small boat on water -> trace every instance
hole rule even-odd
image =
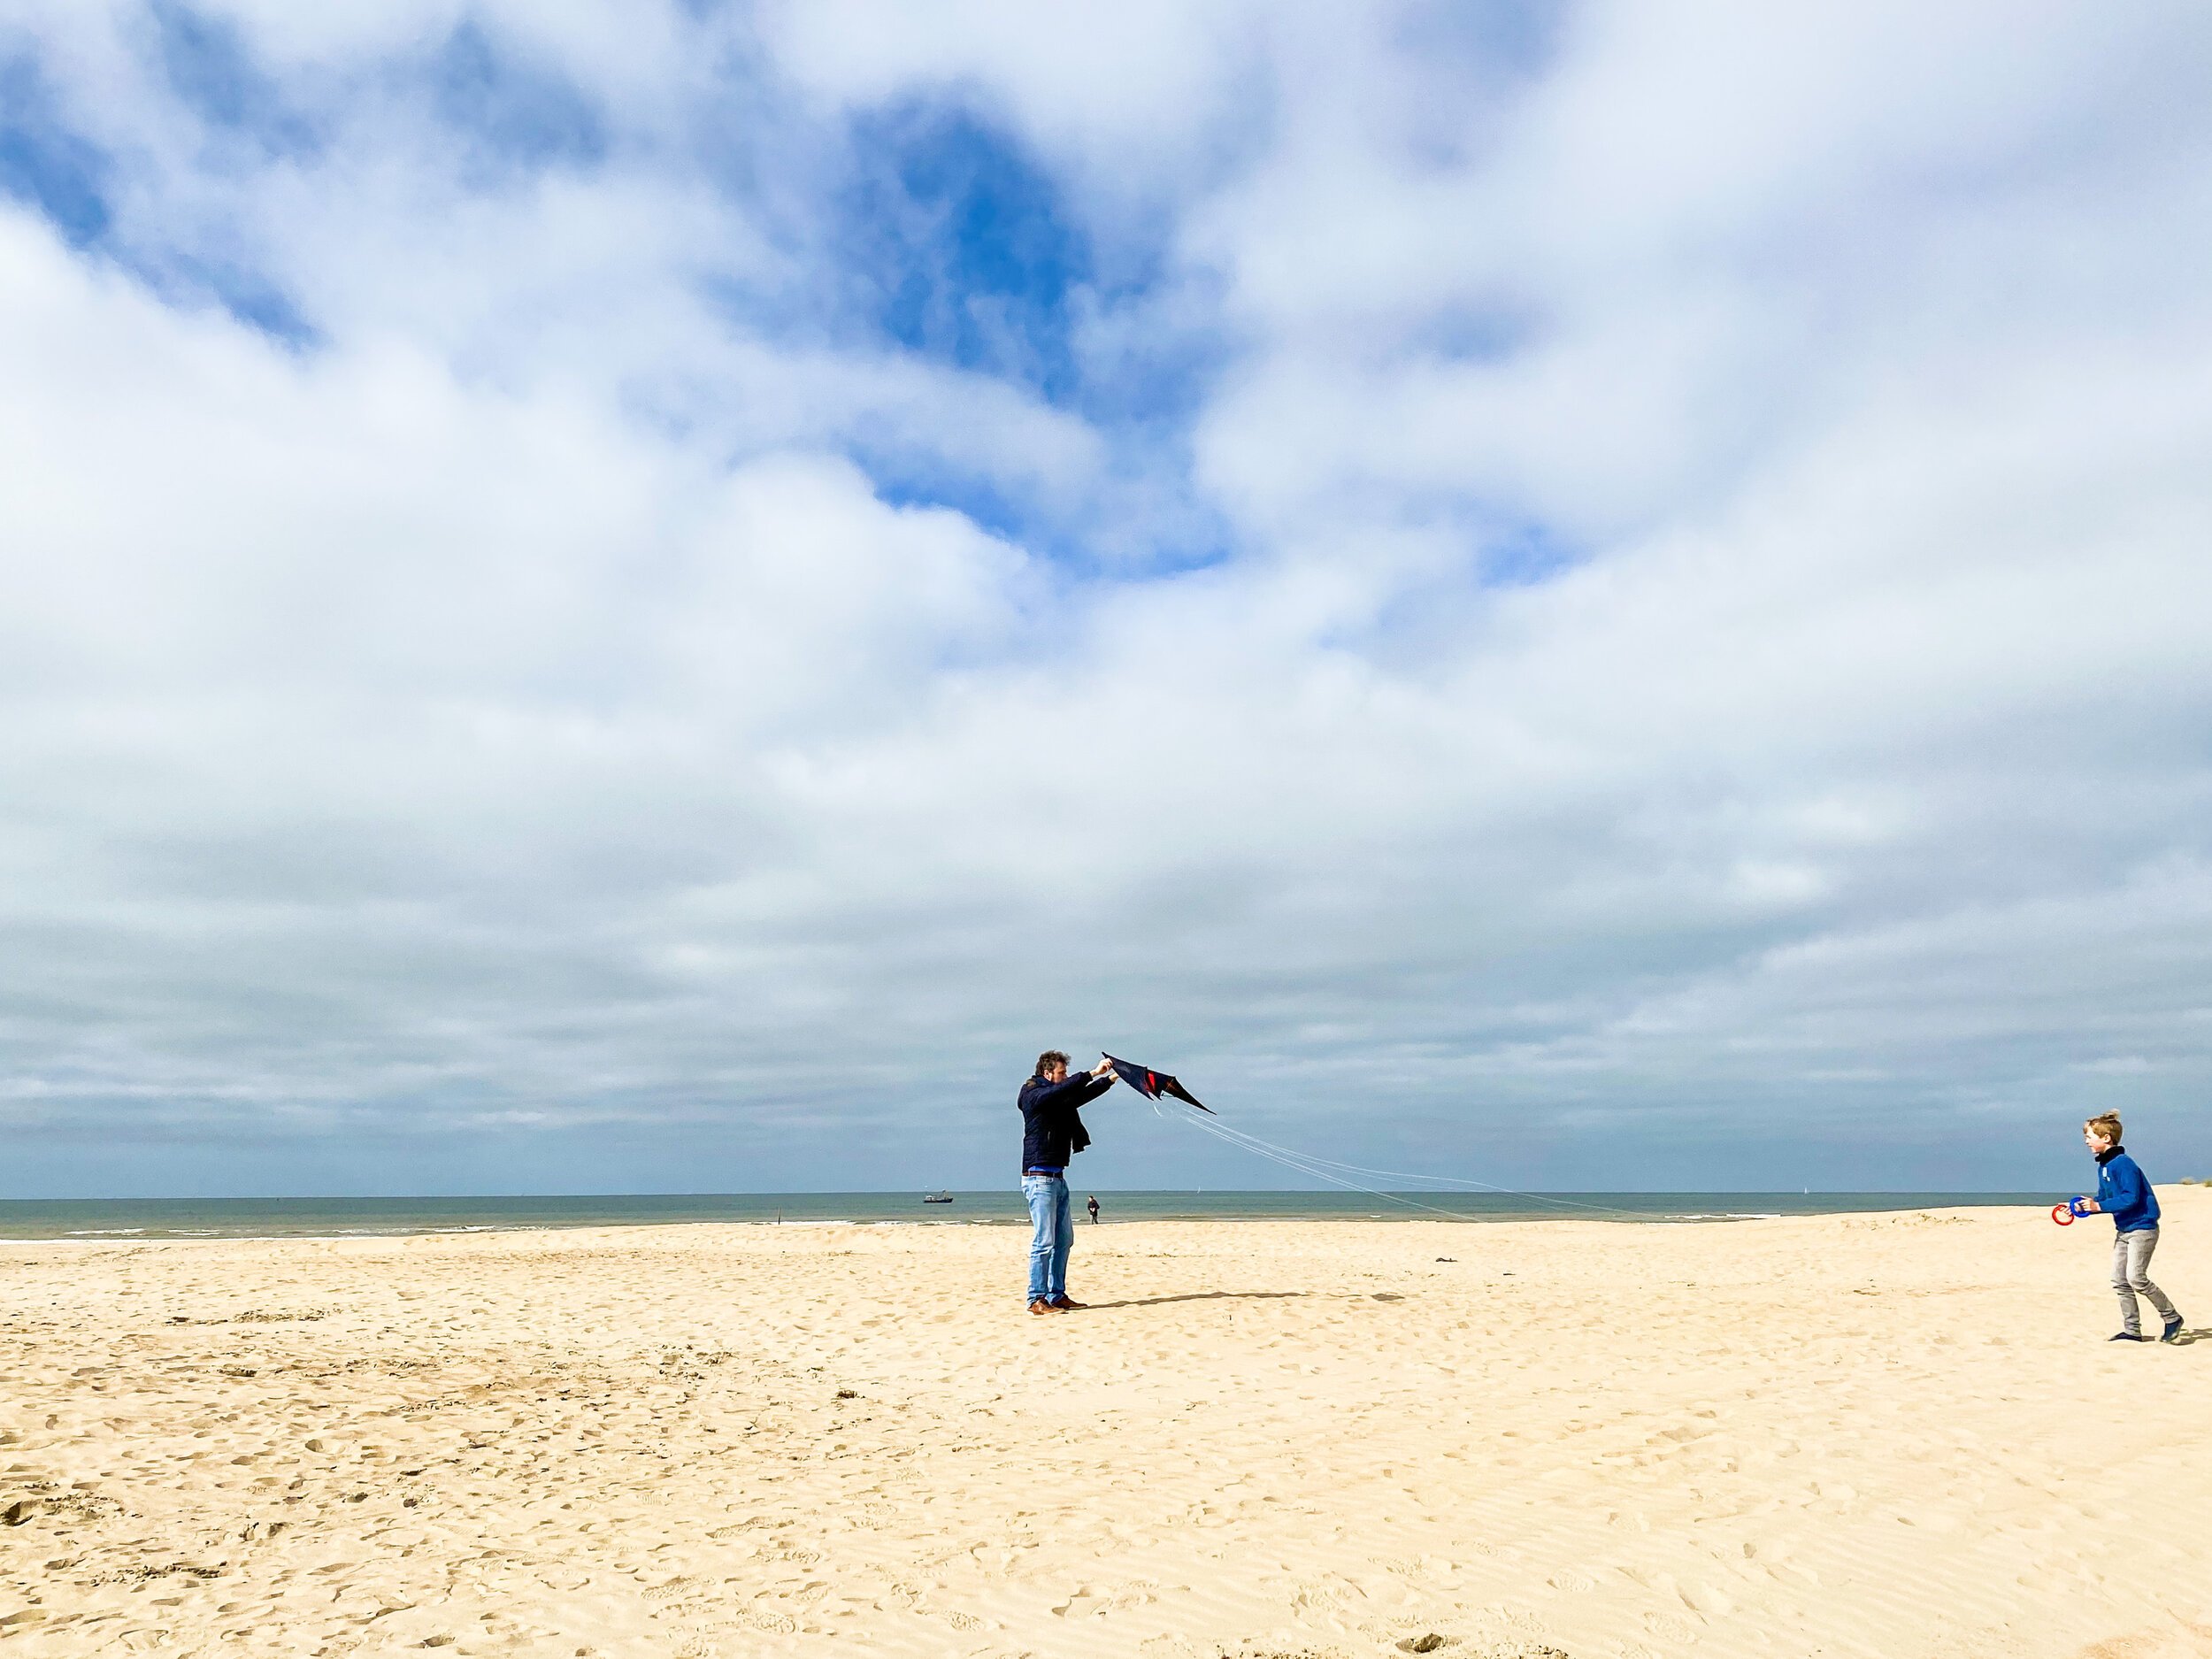
[[[949,1204],[955,1202],[953,1194],[948,1190],[924,1195],[922,1202],[926,1204]]]

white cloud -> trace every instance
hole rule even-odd
[[[838,0],[810,4],[777,0],[761,9],[763,36],[796,82],[836,103],[864,106],[936,93],[969,94],[993,101],[1065,159],[1145,168],[1187,157],[1187,145],[1222,119],[1222,107],[1252,96],[1240,83],[1259,65],[1270,8],[1245,0],[1093,0],[1043,10],[993,0],[963,0],[926,12],[887,0]]]
[[[717,1137],[707,1184],[910,1179],[918,1108],[949,1178],[994,1171],[1009,1078],[1046,1041],[1120,1042],[1174,1062],[1284,1138],[1574,1183],[1793,1180],[1809,1162],[1859,1180],[2017,1181],[2052,1166],[2022,1138],[2095,1102],[2164,1109],[2169,1135],[2212,1151],[2180,1108],[2208,1079],[2204,910],[2212,305],[2200,291],[2212,131],[2183,90],[2212,47],[2189,11],[1585,6],[1521,39],[1454,38],[1424,9],[1160,8],[910,15],[859,4],[771,10],[760,41],[670,11],[615,31],[599,11],[482,14],[593,99],[610,135],[601,159],[480,177],[390,64],[450,32],[452,10],[232,13],[266,73],[327,121],[320,149],[240,162],[160,88],[134,12],[22,15],[65,107],[114,157],[115,246],[72,254],[30,211],[0,209],[0,912],[17,940],[0,986],[10,1113],[54,1149],[26,1180],[67,1186],[83,1142],[273,1137],[269,1180],[308,1144],[431,1146],[437,1133]],[[890,277],[836,238],[842,111],[955,97],[1010,126],[1058,176],[1103,265],[1165,258],[1151,295],[1088,302],[1092,362],[1146,349],[1147,319],[1211,354],[1184,397],[1126,419],[919,354],[855,323],[843,296]],[[277,280],[319,334],[296,349],[142,273],[214,240]],[[902,501],[917,467],[998,491],[1012,530]],[[1095,1179],[1161,1184],[1169,1143],[1127,1128]],[[1142,556],[1213,516],[1222,557],[1179,572]],[[583,1138],[547,1156],[572,1185],[610,1169]],[[700,148],[715,131],[753,159],[741,179]],[[1863,1118],[1903,1106],[1912,1126],[1893,1143]]]

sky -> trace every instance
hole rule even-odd
[[[1171,1067],[1241,1129],[1329,1157],[1546,1189],[2078,1188],[2082,1117],[2116,1109],[2154,1180],[2212,1165],[2212,12],[2175,0],[1340,4],[1335,0],[760,0],[757,3],[0,1],[0,1195],[981,1188],[1016,1178],[1016,1089],[1047,1046]],[[1155,1115],[1125,1090],[1097,1105],[1079,1186],[1279,1186],[1283,1174]]]

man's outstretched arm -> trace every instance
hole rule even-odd
[[[1026,1098],[1029,1108],[1081,1104],[1111,1086],[1110,1067],[1102,1062],[1102,1068],[1068,1077],[1057,1083],[1046,1086]],[[1098,1071],[1102,1069],[1108,1072],[1104,1084],[1100,1083]]]

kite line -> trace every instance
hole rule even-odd
[[[1401,1206],[1455,1218],[1464,1218],[1468,1212],[1423,1202],[1350,1178],[1363,1176],[1411,1181],[1449,1190],[1471,1188],[1565,1210],[1640,1220],[1652,1218],[1648,1214],[1510,1188],[1476,1179],[1376,1169],[1297,1151],[1225,1125],[1171,1074],[1109,1055],[1102,1056],[1118,1078],[1150,1102],[1156,1117],[1170,1118],[1161,1102],[1171,1097],[1194,1110],[1194,1113],[1173,1114],[1173,1121],[1184,1122],[1246,1152],[1316,1179]]]
[[[1150,1097],[1156,1116],[1189,1125],[1244,1151],[1312,1178],[1345,1189],[1361,1192],[1391,1203],[1460,1219],[1469,1212],[1426,1203],[1350,1178],[1356,1174],[1426,1183],[1448,1190],[1473,1189],[1562,1209],[1639,1220],[1651,1219],[1650,1214],[1573,1201],[1463,1178],[1374,1169],[1299,1151],[1187,1113],[1171,1115],[1163,1110],[1157,1095]]]

